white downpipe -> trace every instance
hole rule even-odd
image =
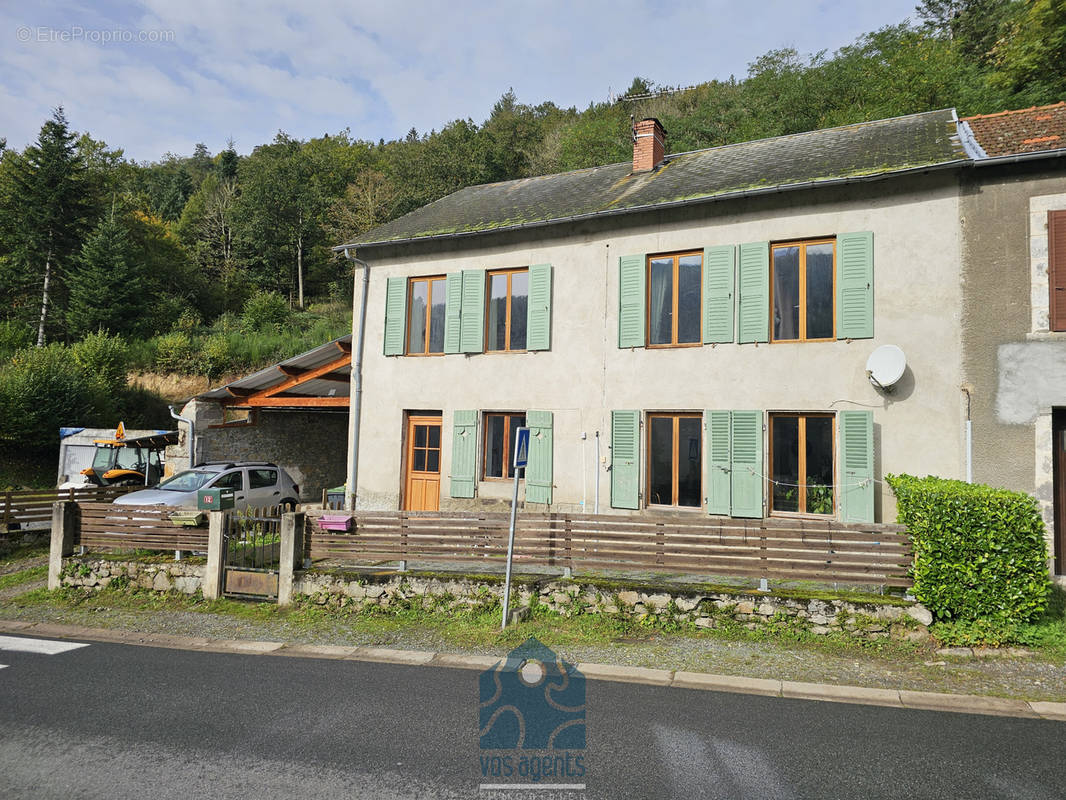
[[[972,454],[972,420],[967,419],[965,431],[966,439],[966,483],[973,483]]]
[[[181,416],[175,412],[172,405],[168,407],[171,417],[180,422],[184,422],[189,426],[188,443],[189,468],[196,466],[196,459],[195,446],[196,442],[195,431],[195,424],[192,419]],[[147,470],[146,472],[146,482],[147,480]]]
[[[347,248],[342,251],[345,258],[363,268],[362,288],[355,347],[353,353],[352,382],[348,438],[348,463],[345,496],[345,510],[352,511],[356,510],[357,495],[362,390],[362,372],[370,266],[366,261],[350,256]]]
[[[582,443],[582,500],[581,509],[582,513],[587,513],[587,447],[586,449],[587,436],[584,430],[580,436]]]

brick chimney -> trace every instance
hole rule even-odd
[[[633,172],[649,171],[662,163],[665,157],[665,144],[666,132],[658,119],[652,118],[645,118],[633,126]]]

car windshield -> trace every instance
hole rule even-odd
[[[211,472],[192,470],[182,472],[159,484],[156,488],[160,490],[183,492],[197,491],[218,474],[217,472]]]

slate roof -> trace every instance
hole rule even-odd
[[[962,118],[961,122],[969,126],[975,139],[987,156],[992,157],[1066,148],[1066,100],[1057,104]]]
[[[353,249],[400,242],[485,233],[724,198],[745,193],[803,187],[842,180],[870,178],[969,160],[959,139],[954,110],[949,109],[735,144],[667,156],[664,164],[651,171],[633,174],[631,162],[478,186],[467,187],[368,232],[348,243]]]

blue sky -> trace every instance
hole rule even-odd
[[[748,64],[771,48],[793,47],[805,53],[847,45],[862,33],[912,17],[916,0],[706,0],[697,3],[656,0],[520,0],[428,2],[409,0],[286,3],[273,0],[171,0],[4,3],[0,11],[0,136],[18,149],[31,142],[54,107],[62,105],[73,128],[119,147],[136,160],[155,160],[167,152],[187,154],[201,141],[215,154],[232,136],[242,154],[273,138],[278,129],[304,139],[349,128],[355,137],[371,140],[400,138],[413,126],[423,133],[458,117],[483,122],[495,101],[512,86],[521,102],[583,107],[626,89],[636,74],[660,84],[685,85],[746,73]]]

